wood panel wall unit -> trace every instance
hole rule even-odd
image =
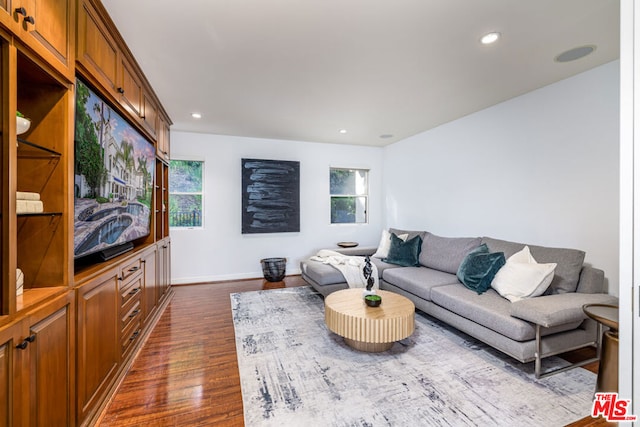
[[[172,297],[170,282],[170,247],[168,223],[168,164],[170,119],[133,56],[99,0],[0,0],[0,207],[0,284],[0,425],[92,425],[131,364],[133,357]],[[73,251],[74,223],[74,86],[77,76],[84,78],[115,110],[157,147],[153,223],[149,236],[135,241],[133,250],[105,262],[75,261]],[[37,194],[43,206],[33,211],[18,208],[17,191]],[[18,136],[16,121],[17,110],[31,120],[30,128]],[[22,294],[16,288],[18,267],[25,274]]]

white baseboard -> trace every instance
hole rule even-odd
[[[217,282],[224,281],[254,279],[263,277],[262,271],[255,271],[255,272],[224,275],[196,276],[189,277],[171,278],[171,285],[180,285],[196,283]],[[295,270],[286,272],[287,275],[297,275],[301,274],[300,268]]]

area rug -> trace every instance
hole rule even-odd
[[[537,426],[562,426],[589,415],[596,378],[594,374],[579,368],[539,380],[534,377],[532,363],[521,364],[478,341],[422,314],[416,314],[416,329],[413,335],[381,353],[364,353],[349,348],[341,338],[328,330],[324,323],[324,305],[322,297],[309,287],[302,287],[231,294],[231,299],[246,426]],[[558,366],[566,362],[558,358],[546,359],[546,366]]]

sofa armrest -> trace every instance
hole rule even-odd
[[[377,247],[355,247],[351,248],[339,248],[334,250],[344,255],[353,256],[365,256],[369,255],[370,256],[377,252]]]
[[[618,301],[617,297],[606,294],[566,293],[562,294],[555,294],[520,300],[511,304],[510,315],[545,327],[551,327],[586,319],[588,317],[584,313],[582,307],[586,304],[608,304],[617,305]]]

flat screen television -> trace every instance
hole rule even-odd
[[[75,112],[74,211],[74,255],[76,260],[93,255],[100,255],[102,259],[108,259],[133,247],[132,242],[150,234],[155,158],[155,147],[119,115],[81,80],[77,78]]]

